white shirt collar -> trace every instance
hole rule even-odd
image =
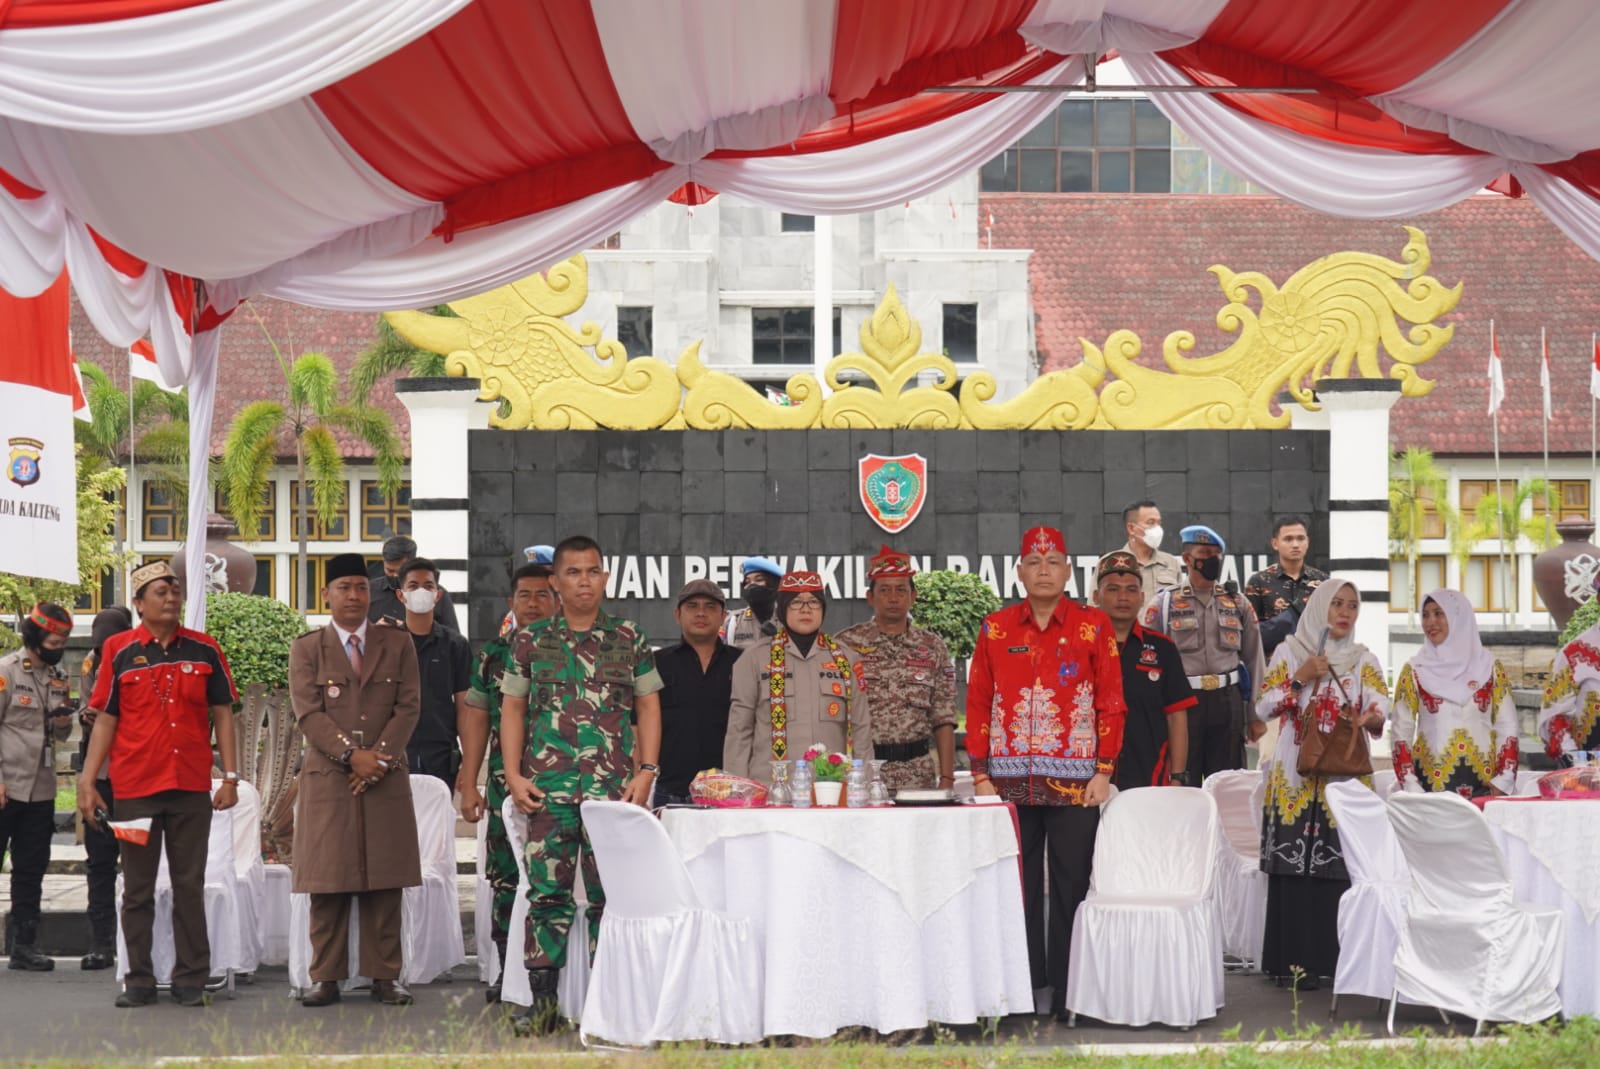
[[[339,638],[341,648],[347,647],[349,639],[353,635],[359,639],[362,649],[365,649],[368,626],[368,621],[364,620],[355,631],[347,631],[335,622],[330,621]]]

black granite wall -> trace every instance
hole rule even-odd
[[[1010,432],[931,431],[515,432],[488,430],[470,432],[470,596],[474,636],[492,635],[505,608],[506,588],[522,547],[584,532],[595,538],[614,562],[611,610],[637,618],[655,639],[674,638],[671,593],[702,566],[728,590],[739,555],[805,556],[810,567],[833,560],[841,604],[830,605],[829,627],[841,627],[868,614],[864,603],[849,604],[860,562],[887,543],[942,568],[950,556],[964,557],[975,572],[987,567],[1003,582],[1024,530],[1039,523],[1061,526],[1080,573],[1100,554],[1123,543],[1121,508],[1144,496],[1162,507],[1168,552],[1179,553],[1178,529],[1193,522],[1213,525],[1229,542],[1230,568],[1240,582],[1265,563],[1272,519],[1282,513],[1310,516],[1313,560],[1327,559],[1328,439],[1324,431]],[[930,466],[926,501],[916,521],[892,537],[870,520],[859,500],[855,461],[867,454],[922,454]]]

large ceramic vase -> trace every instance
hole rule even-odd
[[[228,540],[238,529],[229,518],[213,512],[207,516],[205,553],[204,588],[207,593],[237,592],[250,594],[255,588],[257,563],[253,555],[241,546]],[[172,561],[172,567],[187,589],[186,564],[186,549],[180,545]]]
[[[1600,568],[1600,548],[1589,541],[1595,530],[1595,523],[1588,520],[1567,520],[1555,525],[1563,541],[1536,557],[1533,565],[1535,586],[1543,603],[1551,613],[1558,629],[1562,629],[1578,607],[1594,593],[1594,580]]]

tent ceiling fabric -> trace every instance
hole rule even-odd
[[[688,184],[792,212],[870,211],[931,190],[982,164],[1057,106],[1052,93],[923,93],[936,85],[1077,85],[1090,58],[1116,50],[1140,83],[1310,89],[1310,94],[1156,94],[1156,105],[1230,169],[1283,196],[1331,214],[1406,216],[1468,196],[1507,173],[1592,257],[1600,250],[1600,5],[1532,0],[964,0],[378,0],[0,0],[0,286],[21,297],[43,292],[65,265],[94,324],[118,345],[150,334],[164,375],[202,391],[215,372],[214,329],[239,301],[258,293],[349,310],[415,307],[470,294],[528,274],[594,242]]]

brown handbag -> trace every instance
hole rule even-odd
[[[1302,735],[1296,769],[1302,777],[1363,776],[1372,774],[1373,769],[1366,731],[1355,721],[1361,707],[1359,703],[1353,706],[1336,674],[1334,680],[1344,699],[1338,718],[1332,731],[1324,733],[1317,727],[1315,714],[1316,694],[1302,715]]]

